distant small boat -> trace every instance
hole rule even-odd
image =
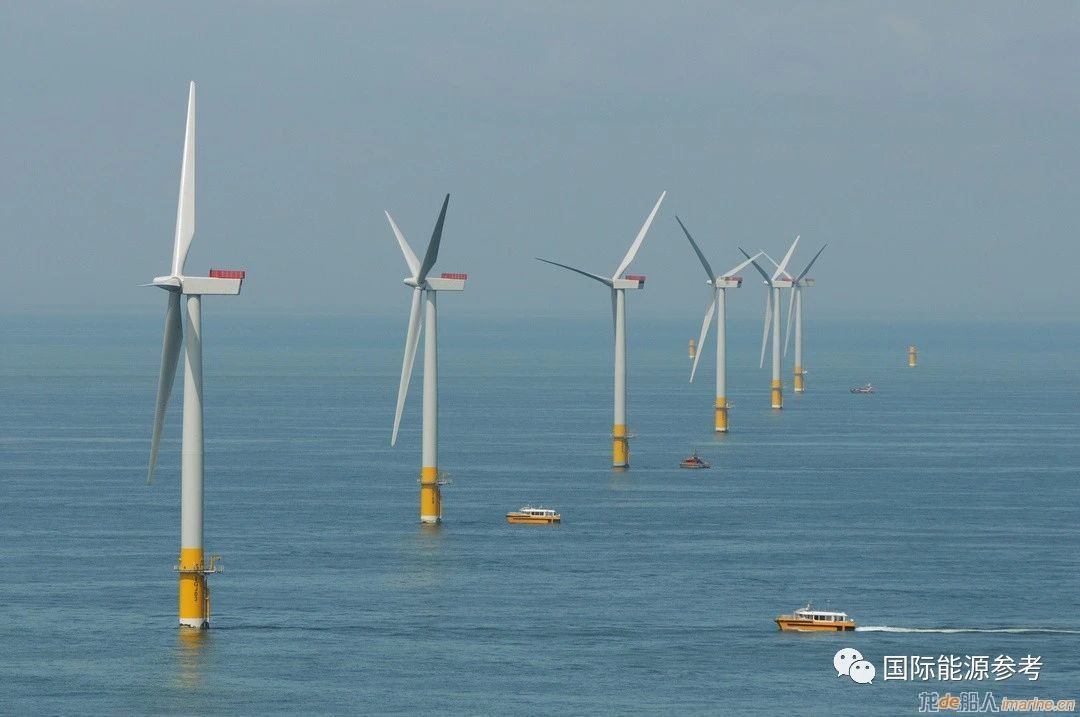
[[[513,524],[551,524],[561,522],[561,515],[554,510],[540,507],[523,506],[519,511],[513,511],[506,514],[507,522]]]
[[[687,469],[701,469],[710,468],[711,465],[699,457],[695,451],[692,455],[680,462],[680,467]]]
[[[851,393],[866,394],[870,394],[875,392],[875,388],[868,382],[864,386],[856,387],[852,387],[850,390]]]
[[[797,609],[791,614],[778,616],[775,620],[781,631],[810,632],[852,631],[856,627],[855,623],[846,613],[828,611],[814,610],[809,603],[805,607]]]

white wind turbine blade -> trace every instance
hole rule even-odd
[[[416,276],[416,280],[418,284],[422,284],[433,266],[437,259],[446,214],[450,195],[446,194],[444,201],[419,271]]]
[[[414,280],[418,276],[420,269],[420,262],[402,234],[389,212],[384,210],[386,216],[395,235],[413,278]]]
[[[152,482],[155,470],[164,421],[177,367],[183,337],[179,291],[169,291],[167,308],[164,325],[162,351],[148,470],[147,483]]]
[[[172,264],[172,277],[182,275],[195,230],[195,200],[194,187],[195,163],[195,82],[190,82],[189,95],[177,214],[176,228]]]
[[[709,263],[701,250],[679,217],[676,215],[676,220],[682,229],[687,238],[691,244],[693,249],[703,266],[707,274],[709,281],[713,281],[716,277]]]
[[[764,320],[762,345],[761,346],[761,355],[759,363],[759,368],[763,367],[766,348],[769,337],[771,324],[771,319],[773,319],[772,292],[770,289],[767,294],[767,299]]]
[[[782,275],[786,275],[789,279],[792,276],[786,272],[786,267],[789,262],[798,243],[800,238],[801,237],[797,235],[791,246],[790,246],[783,259],[778,266],[776,272],[773,277],[773,279],[777,279]]]
[[[786,358],[791,331],[793,311],[796,292],[799,290],[793,286],[790,291],[791,295],[789,301],[789,308],[787,316],[787,322],[785,328],[785,333],[783,354]]]
[[[617,291],[613,288],[610,293],[611,295],[611,309],[612,315],[613,333],[617,330]]]
[[[815,255],[795,280],[797,282],[802,280],[809,272],[813,265],[824,250],[829,244],[825,244]]]
[[[752,257],[748,257],[745,261],[737,265],[720,276],[724,277],[730,277],[736,275],[741,270],[753,262],[763,254],[759,252]]]
[[[396,444],[401,419],[410,381],[420,335],[421,321],[421,301],[423,290],[417,286],[413,292],[406,338],[404,354],[391,441],[391,447]]]
[[[767,253],[765,252],[760,253],[772,264],[775,269],[779,269],[780,264]],[[793,280],[794,279],[792,275],[786,271],[784,271],[785,278],[789,280]]]
[[[626,255],[613,275],[612,279],[620,278],[625,270],[629,267],[640,247],[666,195],[666,190],[660,196],[657,202],[644,223]]]
[[[714,314],[717,308],[717,301],[716,290],[714,290],[714,295],[712,301],[707,308],[700,333],[690,378],[690,382],[693,382],[699,360],[701,355],[704,351],[706,338],[710,328]]]
[[[538,257],[535,257],[537,260],[569,270],[595,280],[609,287],[613,287],[613,283],[612,279],[594,274],[574,267]]]
[[[749,254],[745,250],[740,247],[739,249],[741,253],[743,253],[763,278],[766,284],[770,287],[772,286],[772,279],[768,273],[756,262],[755,258],[751,258]],[[755,256],[761,256],[765,252],[760,252]],[[766,258],[769,255],[765,254]]]

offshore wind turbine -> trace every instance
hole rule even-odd
[[[153,479],[165,416],[182,345],[185,350],[182,448],[181,453],[181,544],[177,570],[179,577],[179,626],[200,629],[209,627],[210,601],[207,576],[218,571],[216,554],[205,560],[203,545],[204,471],[201,301],[203,295],[238,295],[245,275],[244,271],[211,269],[208,277],[188,276],[183,272],[195,229],[194,202],[195,144],[195,82],[190,83],[175,236],[170,275],[154,277],[152,285],[168,291],[162,352],[148,470],[148,483]],[[186,322],[181,320],[181,298],[186,305]]]
[[[714,407],[714,424],[716,432],[728,432],[728,406],[726,398],[726,290],[730,288],[740,288],[743,279],[736,274],[761,255],[760,253],[739,264],[720,275],[716,275],[701,250],[680,218],[676,215],[676,219],[705,270],[708,278],[706,283],[713,287],[711,302],[707,308],[697,344],[698,348],[693,360],[690,382],[693,382],[699,358],[705,347],[705,341],[715,313],[717,318],[716,397]]]
[[[794,310],[795,342],[794,391],[800,393],[805,392],[805,373],[803,361],[803,325],[802,288],[815,286],[815,280],[806,276],[827,245],[825,244],[798,275],[792,279],[792,287],[784,343],[784,355],[786,355],[791,333],[792,315]]]
[[[763,327],[763,334],[759,367],[763,366],[766,347],[771,333],[772,355],[771,406],[774,409],[783,409],[781,372],[780,327],[780,297],[782,288],[792,288],[792,279],[786,271],[786,267],[799,241],[798,235],[780,263],[776,265],[776,270],[771,276],[740,246],[740,250],[762,276],[768,292]]]
[[[560,263],[536,257],[541,261],[570,270],[604,284],[611,292],[615,344],[613,441],[613,455],[612,464],[614,468],[627,468],[629,464],[629,437],[626,424],[626,338],[625,315],[625,290],[644,289],[645,276],[624,274],[635,257],[666,195],[663,191],[620,264],[610,278],[591,273]]]
[[[420,480],[420,519],[422,523],[431,524],[440,523],[442,519],[440,481],[438,467],[438,371],[437,348],[437,291],[463,291],[468,275],[461,273],[442,273],[440,277],[433,277],[429,274],[437,259],[450,195],[447,193],[422,261],[418,259],[388,211],[385,213],[411,273],[402,280],[404,284],[412,288],[412,298],[406,336],[404,355],[391,441],[391,447],[396,444],[403,409],[407,394],[421,330],[424,332],[423,401],[422,424],[422,462]],[[421,321],[421,303],[427,317]]]

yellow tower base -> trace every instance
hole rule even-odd
[[[783,405],[782,390],[782,385],[780,380],[775,380],[772,382],[771,395],[771,406],[775,409],[782,409]]]
[[[199,548],[181,548],[177,569],[179,573],[179,622],[182,627],[201,629],[209,628],[210,608],[210,600],[203,549]]]
[[[629,448],[628,443],[628,437],[625,424],[615,424],[613,428],[613,467],[622,468],[628,467]]]
[[[801,366],[796,366],[794,369],[794,375],[793,390],[800,393],[805,391],[804,372]]]
[[[441,523],[441,495],[438,480],[438,472],[436,467],[422,467],[420,498],[420,519],[422,523]]]
[[[728,409],[725,397],[717,397],[715,404],[715,432],[728,432]]]
[[[914,346],[910,346],[908,352],[908,367],[915,367],[917,364],[917,348]]]

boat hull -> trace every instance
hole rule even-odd
[[[507,522],[511,524],[552,524],[561,522],[561,516],[534,516],[522,514],[507,513]]]
[[[781,631],[804,632],[832,632],[853,631],[856,624],[852,621],[835,621],[831,622],[801,619],[794,619],[782,617],[775,620]]]

